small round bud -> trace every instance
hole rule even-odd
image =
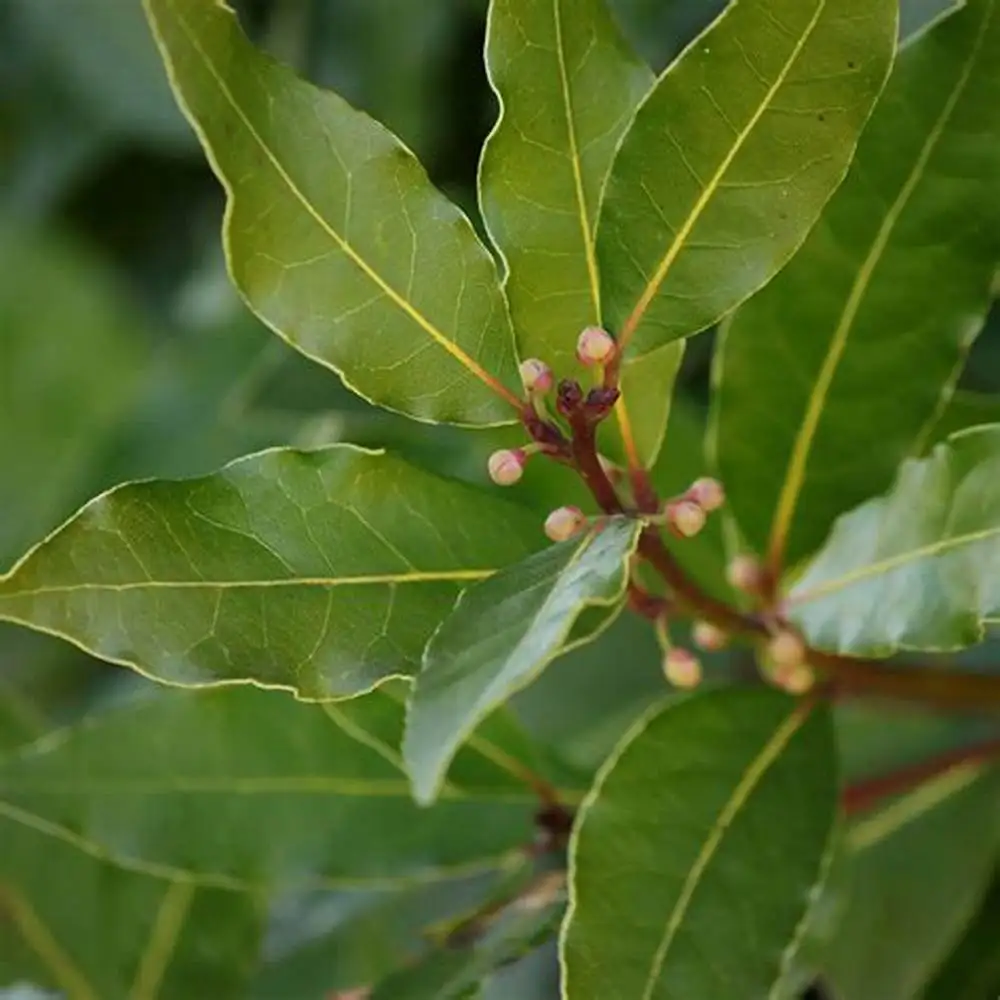
[[[612,359],[616,351],[616,343],[609,333],[598,327],[592,326],[584,329],[578,337],[577,346],[577,358],[583,364],[588,366],[605,364]]]
[[[681,536],[690,538],[699,533],[706,524],[706,514],[702,507],[693,501],[683,500],[668,505],[667,512],[669,523]]]
[[[716,479],[709,477],[703,477],[696,480],[688,491],[687,496],[702,507],[706,512],[713,512],[722,507],[725,501],[725,494],[721,483]]]
[[[503,486],[513,485],[521,479],[527,456],[523,449],[502,449],[491,454],[488,460],[488,469],[490,477],[496,484]]]
[[[702,681],[702,671],[700,661],[688,650],[676,646],[666,652],[663,662],[663,671],[668,681],[673,685],[680,688],[689,689],[696,687]]]
[[[574,506],[563,506],[551,512],[546,519],[544,525],[544,531],[548,538],[555,542],[564,541],[579,533],[587,524],[587,519],[582,510]]]
[[[767,647],[767,654],[774,667],[776,673],[789,672],[793,671],[805,664],[806,648],[802,639],[794,632],[790,630],[783,630],[776,633],[770,640]]]
[[[518,366],[523,386],[528,393],[545,393],[551,390],[554,384],[554,378],[551,368],[539,359],[531,358],[524,361]]]
[[[764,575],[763,568],[760,563],[755,557],[747,555],[741,555],[734,558],[729,564],[726,571],[727,580],[734,589],[747,593],[756,593],[760,591],[764,582]]]
[[[812,670],[808,665],[803,663],[789,670],[785,669],[776,671],[774,675],[774,683],[788,693],[794,695],[804,695],[815,685],[815,676]]]
[[[707,621],[696,621],[692,628],[692,640],[696,646],[707,651],[717,651],[722,649],[727,645],[729,636],[726,631]]]

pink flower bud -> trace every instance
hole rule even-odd
[[[696,480],[689,489],[687,494],[688,498],[698,504],[707,512],[713,512],[722,507],[725,501],[725,494],[721,483],[716,479],[709,477],[703,477]]]
[[[696,687],[702,680],[702,670],[700,662],[689,650],[673,646],[665,655],[663,662],[663,671],[668,681],[673,685],[680,688],[689,689]]]
[[[728,644],[729,636],[726,631],[707,621],[696,621],[692,628],[692,640],[696,646],[707,651],[715,651],[723,649]]]
[[[767,654],[777,672],[790,672],[805,664],[806,648],[804,642],[795,632],[786,629],[778,632],[770,639],[767,648]]]
[[[532,358],[524,360],[520,365],[519,370],[523,386],[528,393],[545,393],[551,390],[554,384],[554,376],[548,365],[538,359]]]
[[[706,522],[706,515],[702,507],[693,501],[683,500],[669,504],[666,511],[670,525],[683,537],[693,537],[701,531]]]
[[[808,665],[803,663],[789,670],[785,669],[774,671],[774,683],[789,694],[796,695],[806,694],[815,685],[815,674]]]
[[[751,594],[758,593],[762,588],[764,581],[764,571],[760,563],[755,557],[748,555],[741,555],[734,558],[729,564],[726,571],[727,580],[734,589]]]
[[[577,358],[583,364],[589,366],[606,364],[614,357],[616,350],[616,343],[609,333],[598,327],[592,326],[584,329],[579,336],[577,343]]]
[[[546,519],[544,525],[545,534],[553,541],[558,542],[564,541],[579,533],[587,525],[587,519],[582,510],[574,506],[563,506],[551,512]]]
[[[521,479],[527,455],[523,449],[502,449],[491,454],[488,460],[488,467],[490,478],[497,484],[503,486],[513,485]]]

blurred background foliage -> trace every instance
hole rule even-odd
[[[394,447],[447,474],[482,480],[483,456],[506,431],[475,434],[427,427],[375,411],[344,389],[334,375],[296,355],[249,314],[228,285],[218,236],[224,196],[172,98],[138,0],[3,0],[0,9],[0,341],[0,570],[92,495],[127,478],[197,475],[249,451],[277,444],[312,445],[338,440]],[[245,0],[237,5],[248,30],[262,46],[388,124],[423,159],[433,180],[477,219],[474,185],[479,150],[496,114],[481,62],[487,0]],[[265,954],[270,958],[255,995],[277,998],[292,980],[303,999],[374,976],[414,938],[415,929],[481,897],[482,888],[462,882],[400,893],[315,893],[280,899],[271,908]],[[655,645],[643,624],[624,616],[594,645],[562,659],[517,702],[523,723],[569,767],[590,772],[639,711],[664,692]],[[61,642],[3,626],[0,630],[0,753],[148,684],[123,671],[101,665]],[[864,774],[974,735],[960,725],[902,712],[888,719],[851,712],[841,722],[851,774]],[[660,69],[724,6],[723,0],[611,0],[624,29],[655,68]],[[697,475],[713,338],[709,332],[689,343],[660,481],[682,483]],[[971,389],[1000,392],[1000,325],[995,316],[979,340],[962,381]],[[903,0],[903,34],[909,34],[949,5],[948,0]],[[550,956],[544,956],[531,988],[549,997]],[[536,500],[553,486],[529,477],[523,496]],[[724,658],[717,668],[739,673],[747,662]],[[995,891],[986,916],[996,919]]]

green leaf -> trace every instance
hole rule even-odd
[[[927,433],[927,446],[925,450],[928,454],[935,445],[944,441],[959,431],[986,424],[1000,423],[1000,397],[990,394],[961,390],[957,390],[948,402]]]
[[[609,178],[598,229],[597,244],[605,318],[622,343],[639,355],[708,327],[769,280],[797,249],[846,171],[858,137],[884,82],[895,49],[896,0],[758,0],[732,4],[659,80],[624,137]]]
[[[951,771],[857,823],[848,834],[848,847],[854,852],[849,871],[849,893],[836,935],[828,947],[824,971],[837,997],[843,1000],[909,1000],[918,994],[972,917],[988,884],[998,846],[997,778],[976,766],[962,766]]]
[[[296,892],[278,897],[272,907],[266,959],[249,995],[255,1000],[328,1000],[332,990],[345,990],[381,981],[411,957],[426,952],[428,936],[444,923],[459,920],[483,905],[497,876],[492,873],[374,889]]]
[[[984,322],[990,301],[990,286],[1000,255],[1000,148],[993,137],[1000,128],[1000,9],[994,0],[971,0],[923,36],[904,51],[859,146],[855,162],[801,251],[776,280],[741,308],[726,328],[717,363],[716,429],[718,466],[742,532],[752,547],[792,566],[816,550],[839,514],[889,485],[902,458],[922,451],[922,440],[955,381],[968,348]]]
[[[201,138],[229,197],[224,239],[233,279],[254,311],[293,346],[341,374],[347,385],[372,401],[418,419],[479,425],[513,421],[517,377],[511,327],[494,264],[462,213],[431,186],[420,164],[394,136],[331,92],[320,91],[251,46],[234,15],[220,0],[146,0],[146,6],[181,104]]]
[[[421,809],[412,802],[398,747],[404,708],[381,693],[340,706],[304,704],[278,693],[246,688],[222,688],[209,691],[159,691],[156,697],[107,712],[10,756],[0,764],[0,817],[139,870],[234,888],[285,884],[384,886],[435,879],[464,870],[495,867],[501,855],[531,841],[537,799],[509,770],[470,750],[462,756],[437,808]]]
[[[455,751],[483,718],[520,688],[526,686],[560,651],[578,614],[588,605],[614,604],[626,584],[626,562],[637,541],[640,523],[619,518],[579,539],[557,544],[467,590],[427,647],[422,670],[416,677],[409,708],[403,751],[417,801],[427,803],[433,800]]]
[[[289,688],[306,698],[346,697],[364,692],[390,676],[415,673],[426,640],[450,611],[462,585],[481,580],[545,542],[536,516],[510,503],[423,472],[394,457],[340,446],[306,453],[277,449],[243,459],[208,477],[180,482],[149,482],[126,485],[98,497],[0,579],[0,617],[60,636],[107,660],[130,666],[159,681],[187,686],[242,681]]]
[[[69,1000],[190,1000],[194,997],[243,1000],[259,949],[261,915],[258,901],[249,894],[196,886],[188,880],[159,878],[127,871],[86,855],[58,841],[0,818],[0,925],[0,987],[27,980],[58,991]]]
[[[560,377],[574,377],[585,383],[592,377],[575,358],[576,336],[584,327],[603,323],[595,234],[601,195],[617,146],[639,103],[655,81],[651,70],[631,51],[601,0],[494,0],[490,8],[486,52],[489,79],[500,101],[500,117],[484,149],[480,173],[481,202],[486,223],[506,266],[506,289],[521,355],[544,359]],[[648,359],[631,361],[623,373],[624,399],[617,412],[638,455],[648,465],[659,451],[682,347],[674,344]],[[601,446],[619,460],[626,453],[621,434],[611,435]]]
[[[623,613],[610,627],[592,642],[557,658],[530,686],[515,695],[512,706],[535,740],[549,747],[570,765],[591,776],[633,723],[656,702],[661,702],[667,689],[661,666],[662,654],[650,624],[635,614]]]
[[[478,938],[472,945],[431,952],[424,960],[387,978],[372,993],[371,1000],[458,1000],[478,996],[478,983],[501,966],[516,959],[555,932],[565,903],[564,880],[559,873],[548,873],[533,894],[517,899],[495,916],[487,919],[485,927],[477,927]]]
[[[952,649],[976,643],[983,637],[983,623],[1000,614],[1000,580],[994,570],[1000,549],[1000,426],[994,425],[968,430],[937,446],[928,458],[904,462],[892,491],[841,517],[827,542],[787,595],[788,615],[814,646],[845,653],[886,655],[901,647],[931,650]]]
[[[938,971],[923,995],[925,1000],[984,1000],[1000,993],[1000,951],[996,946],[1000,933],[1000,882],[995,876],[981,907],[956,948]]]
[[[647,1000],[687,997],[709,1000],[768,995],[781,978],[794,951],[811,895],[822,878],[836,807],[836,759],[830,715],[768,690],[719,690],[674,701],[633,729],[605,768],[581,810],[571,848],[571,908],[563,934],[564,988],[568,1000],[616,996]]]

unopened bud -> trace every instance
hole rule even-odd
[[[786,629],[778,632],[770,639],[767,648],[767,654],[777,673],[792,671],[805,664],[806,648],[802,639],[794,632]]]
[[[539,359],[531,358],[524,361],[518,366],[523,386],[528,393],[545,393],[551,390],[554,384],[554,378],[551,368]]]
[[[611,335],[601,328],[592,326],[584,329],[578,337],[577,346],[577,358],[583,364],[589,366],[606,364],[613,358],[616,351],[616,344]]]
[[[726,571],[727,580],[734,589],[747,593],[758,593],[762,588],[764,581],[764,571],[760,563],[755,557],[748,555],[741,555],[734,558],[729,564]]]
[[[689,489],[687,494],[689,498],[698,504],[707,512],[715,511],[722,507],[725,501],[725,494],[721,483],[716,479],[709,477],[703,477],[696,480]]]
[[[548,538],[556,542],[564,541],[579,533],[587,525],[587,519],[582,510],[574,506],[563,506],[551,512],[546,519],[544,525],[544,531]]]
[[[513,485],[521,479],[527,455],[523,449],[502,449],[491,454],[488,460],[488,469],[490,477],[496,484],[503,486]]]
[[[789,694],[798,695],[806,694],[815,685],[815,674],[807,664],[803,663],[791,669],[785,669],[775,670],[773,677],[774,683]]]
[[[702,507],[692,501],[682,500],[677,502],[669,504],[666,511],[670,525],[683,537],[692,537],[700,532],[706,523],[706,515]]]
[[[729,636],[726,631],[708,621],[696,621],[692,628],[692,640],[696,646],[707,651],[715,651],[723,649],[728,643]]]
[[[696,687],[702,681],[702,670],[700,662],[690,651],[677,647],[673,647],[666,652],[663,662],[663,671],[668,681],[673,685],[680,688],[689,689]]]

